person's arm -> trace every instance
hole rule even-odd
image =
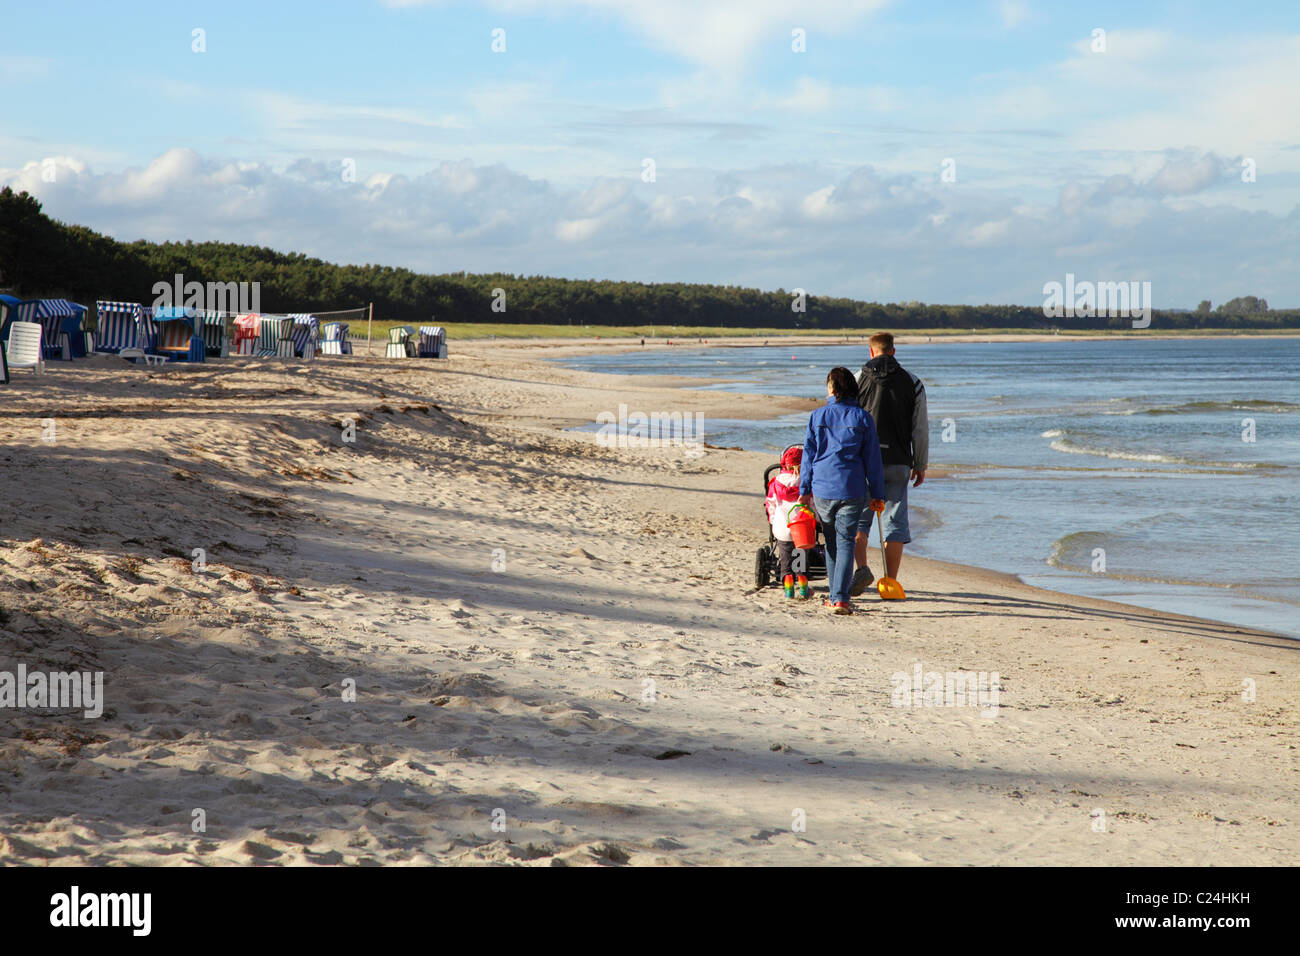
[[[866,439],[863,444],[863,463],[868,485],[869,495],[872,500],[885,500],[885,489],[882,458],[876,429],[870,415],[863,413],[866,424]]]
[[[816,454],[816,433],[814,427],[814,420],[817,414],[815,411],[810,417],[806,434],[800,469],[800,480],[799,487],[801,499],[811,494],[814,465]]]
[[[923,384],[917,379],[916,400],[914,406],[912,426],[913,460],[912,470],[918,487],[928,468],[929,436],[928,431],[928,413],[926,393]]]

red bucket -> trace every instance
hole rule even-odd
[[[813,512],[804,505],[798,504],[790,509],[787,515],[787,522],[793,545],[797,549],[809,549],[815,546],[816,538],[816,518]]]

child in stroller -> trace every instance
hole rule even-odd
[[[757,549],[755,583],[760,588],[767,586],[774,569],[778,573],[787,598],[807,599],[810,595],[808,580],[815,570],[825,575],[825,556],[820,543],[807,551],[794,548],[787,522],[789,510],[797,505],[799,497],[799,471],[803,447],[795,445],[786,449],[779,463],[769,466],[764,472],[765,506],[768,519],[769,540],[767,546]]]

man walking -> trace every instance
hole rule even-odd
[[[870,358],[857,377],[860,403],[873,419],[877,430],[884,469],[886,507],[881,517],[885,543],[886,576],[897,579],[905,543],[911,541],[907,509],[909,480],[918,488],[923,482],[928,464],[928,416],[925,390],[921,381],[901,366],[894,357],[894,340],[891,333],[879,332],[870,337]],[[850,590],[853,596],[860,595],[875,579],[866,562],[873,512],[865,510],[860,520],[854,548],[857,567]]]

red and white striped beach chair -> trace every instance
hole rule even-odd
[[[235,320],[235,331],[233,355],[250,356],[256,354],[259,332],[259,325],[260,315],[252,313],[238,316]]]

